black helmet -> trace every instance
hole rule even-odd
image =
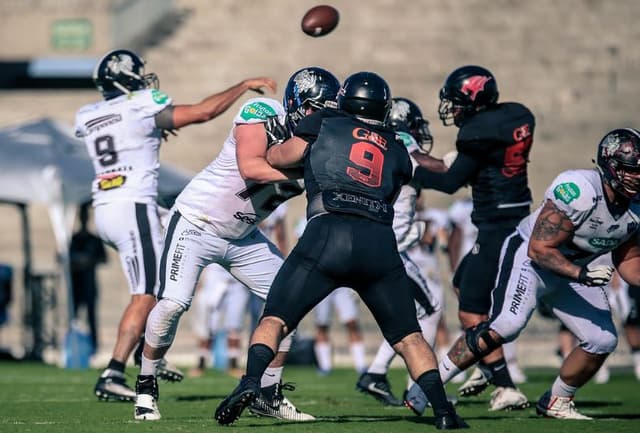
[[[640,131],[632,128],[624,128],[622,129],[615,129],[607,133],[599,143],[596,164],[605,182],[609,184],[616,192],[628,198],[637,199],[640,194]]]
[[[307,67],[299,70],[292,75],[289,80],[284,93],[283,104],[287,112],[287,120],[292,131],[299,121],[307,115],[306,109],[310,108],[317,110],[325,107],[325,102],[330,101],[335,101],[340,84],[337,78],[331,73],[323,68],[315,67]]]
[[[378,75],[372,72],[358,72],[348,77],[344,82],[338,93],[337,103],[338,108],[354,115],[368,119],[377,121],[384,122],[388,114],[391,107],[391,94],[390,89],[386,81]]]
[[[499,94],[496,80],[492,73],[484,67],[472,65],[457,68],[447,77],[443,86],[440,91],[439,116],[445,126],[454,124],[459,126],[464,119],[476,112],[496,104]]]
[[[144,67],[145,61],[135,53],[131,51],[123,49],[118,49],[108,53],[99,61],[94,70],[93,75],[94,83],[105,99],[111,99],[121,95],[130,93],[134,91],[151,87],[158,88],[159,83],[156,73],[144,74]]]
[[[392,106],[386,122],[387,125],[396,131],[400,131],[408,133],[415,139],[422,151],[429,153],[433,145],[433,138],[429,130],[429,122],[423,118],[420,108],[412,101],[406,98],[399,97],[392,99]]]

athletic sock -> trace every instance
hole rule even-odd
[[[452,378],[462,371],[461,369],[452,362],[448,355],[443,357],[443,359],[439,361],[438,368],[439,372],[442,382],[445,383],[449,382]]]
[[[261,388],[265,388],[280,382],[282,377],[283,367],[268,367],[265,371],[261,378]]]
[[[485,365],[490,369],[492,377],[491,381],[495,386],[500,387],[515,388],[515,385],[512,380],[504,358],[502,358],[497,361],[490,363]]]
[[[367,370],[368,373],[386,375],[390,364],[396,354],[394,350],[388,343],[385,339],[380,346],[378,350],[372,363]]]
[[[355,370],[359,373],[366,371],[366,366],[365,347],[363,342],[357,341],[359,342],[354,342],[350,344],[350,351],[353,359],[354,365]]]
[[[567,397],[572,398],[576,392],[578,387],[572,386],[567,384],[558,376],[554,382],[551,389],[551,394],[555,396],[562,397]]]
[[[331,345],[327,342],[316,342],[314,345],[314,350],[316,357],[317,364],[319,369],[323,371],[330,371],[332,367],[331,352]]]
[[[261,383],[261,378],[268,366],[274,358],[275,354],[272,349],[264,344],[258,343],[250,346],[248,353],[246,376],[252,379],[257,383]]]
[[[434,369],[424,373],[417,378],[416,382],[420,387],[427,397],[429,402],[431,405],[435,416],[440,416],[450,414],[454,411],[447,399],[443,384],[438,370]]]
[[[123,362],[118,361],[112,358],[109,362],[107,368],[108,369],[117,372],[124,373],[125,371],[125,363]]]
[[[156,360],[152,360],[148,359],[142,353],[141,358],[141,362],[140,375],[149,375],[156,376],[157,366],[162,360],[162,358]]]

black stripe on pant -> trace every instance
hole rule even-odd
[[[147,205],[142,203],[135,203],[136,220],[139,234],[141,239],[142,253],[145,276],[145,294],[154,295],[153,291],[157,276],[156,259],[155,250],[153,246],[154,240],[151,231],[147,210]]]
[[[163,294],[166,282],[166,271],[168,251],[170,247],[173,236],[178,222],[181,217],[180,213],[176,211],[172,216],[169,223],[165,236],[165,240],[163,250],[161,257],[159,272],[160,288],[157,297],[159,299],[161,299]]]

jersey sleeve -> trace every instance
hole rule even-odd
[[[233,120],[234,124],[246,124],[265,123],[269,117],[277,116],[281,124],[284,123],[285,117],[285,112],[283,106],[278,101],[267,98],[252,98],[243,104]]]
[[[146,90],[132,93],[131,100],[133,109],[139,113],[141,117],[145,118],[152,117],[173,103],[172,99],[165,93],[156,89],[146,89]]]
[[[293,135],[300,137],[307,142],[311,143],[315,141],[319,133],[323,120],[325,116],[325,110],[320,110],[302,118],[297,125]]]
[[[597,192],[587,179],[573,170],[568,172],[564,172],[557,176],[545,193],[545,199],[550,201],[560,210],[567,215],[575,226],[582,224],[590,215],[596,204]]]

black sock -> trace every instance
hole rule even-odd
[[[502,387],[515,388],[515,385],[512,380],[504,358],[499,360],[485,365],[491,370],[492,376],[491,382],[498,387]]]
[[[270,363],[274,359],[275,355],[274,350],[263,344],[259,343],[251,345],[248,351],[248,355],[246,372],[246,376],[254,380],[259,383],[264,372]]]
[[[109,362],[107,368],[113,370],[123,373],[124,373],[125,369],[125,363],[116,360],[112,358]]]
[[[433,369],[424,373],[417,378],[416,382],[425,394],[430,402],[435,416],[440,416],[455,413],[447,398],[441,378],[437,369]]]

